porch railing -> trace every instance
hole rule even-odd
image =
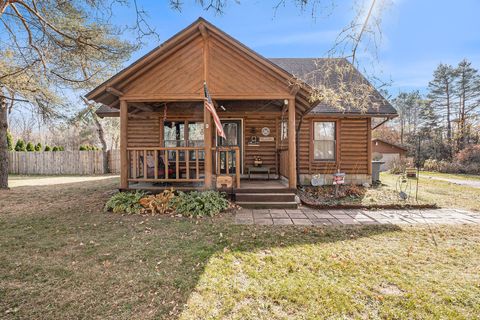
[[[127,148],[129,167],[129,182],[203,182],[205,177],[204,156],[204,147],[146,147],[144,148]]]
[[[205,174],[228,175],[235,175],[236,188],[240,187],[241,164],[239,147],[236,146],[232,147],[212,147],[213,165],[213,172],[209,173],[205,172],[205,147],[143,147],[127,148],[127,153],[129,166],[128,179],[129,182],[150,182],[154,183],[171,182],[205,182]]]

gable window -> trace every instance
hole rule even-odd
[[[320,122],[314,122],[314,126],[313,128],[314,132],[313,143],[314,156],[314,160],[335,160],[336,156],[336,123],[333,121],[324,121]]]

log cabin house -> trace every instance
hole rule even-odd
[[[141,189],[156,190],[171,186],[177,189],[205,189],[230,187],[237,192],[261,193],[270,192],[279,193],[292,191],[300,184],[309,184],[312,175],[322,174],[327,184],[332,178],[332,174],[339,170],[346,173],[346,183],[371,182],[371,142],[372,118],[391,118],[397,115],[395,109],[375,90],[371,105],[365,113],[347,107],[343,111],[310,100],[312,88],[321,76],[321,64],[332,59],[264,58],[202,18],[200,18],[189,26],[87,94],[88,99],[103,104],[96,113],[102,117],[120,117],[121,189]],[[205,108],[204,82],[206,83],[227,136],[226,140],[217,136],[211,114]],[[247,179],[260,176],[271,179],[263,182]],[[336,63],[349,63],[343,59],[335,59]],[[356,70],[361,81],[367,81]],[[262,166],[254,167],[255,161]]]

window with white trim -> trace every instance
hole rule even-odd
[[[314,160],[330,160],[334,161],[336,157],[336,123],[333,121],[324,121],[320,122],[314,122],[314,131],[313,140]]]

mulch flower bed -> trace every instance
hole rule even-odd
[[[415,208],[419,209],[432,208],[437,208],[436,204],[424,203],[418,203],[413,199],[405,201],[400,199],[397,193],[392,190],[385,189],[380,186],[367,187],[355,185],[344,185],[340,186],[337,196],[335,196],[335,186],[330,185],[326,186],[305,186],[298,189],[298,195],[302,203],[307,206],[322,209],[388,209],[400,209]]]

